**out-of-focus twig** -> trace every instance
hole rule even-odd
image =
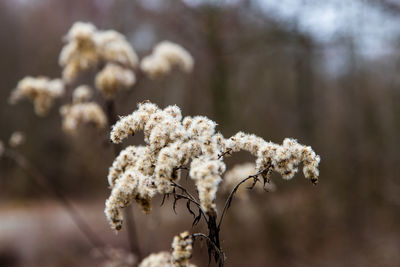
[[[105,246],[102,240],[99,239],[90,226],[77,211],[72,204],[64,194],[48,179],[26,158],[15,150],[14,149],[6,148],[4,155],[11,159],[29,175],[33,178],[34,182],[56,198],[57,201],[63,206],[74,222],[78,228],[85,236],[94,248],[98,249],[106,259],[110,257],[102,250]]]

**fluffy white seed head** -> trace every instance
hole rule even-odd
[[[105,213],[108,220],[109,220],[110,226],[116,230],[120,230],[122,227],[122,216],[120,210],[126,207],[134,200],[137,202],[144,212],[150,212],[151,208],[151,199],[156,192],[154,180],[151,176],[147,176],[145,175],[135,168],[128,168],[121,176],[113,188],[110,196],[106,202]]]
[[[133,49],[122,34],[112,30],[103,31],[97,30],[95,26],[90,23],[75,22],[69,31],[65,39],[67,43],[62,49],[59,58],[59,63],[63,68],[63,79],[69,83],[73,82],[81,72],[91,69],[98,65],[100,63],[112,62],[120,64],[128,68],[135,68],[138,64],[138,57]]]
[[[10,147],[11,147],[15,148],[20,146],[24,144],[26,140],[26,137],[24,133],[19,131],[16,131],[15,133],[14,131],[10,137],[9,142]]]
[[[219,183],[222,181],[221,176],[225,169],[225,165],[222,161],[215,159],[211,159],[204,157],[193,159],[193,160],[190,166],[190,175],[195,182],[199,193],[200,202],[203,209],[209,213],[213,213],[216,211],[215,200],[218,188]]]
[[[120,178],[121,174],[122,174],[126,171],[125,170],[136,165],[139,159],[139,157],[148,153],[147,148],[143,146],[128,146],[120,152],[121,153],[117,156],[109,170],[108,179],[109,184],[111,189],[115,184],[116,180]]]
[[[90,23],[80,22],[75,22],[67,34],[65,38],[68,41],[75,41],[79,42],[79,44],[83,45],[94,38],[94,35],[97,30],[95,26],[94,25]]]
[[[280,146],[266,141],[260,148],[258,152],[257,165],[257,169],[261,170],[269,164],[272,164],[274,170],[281,174],[284,179],[291,179],[298,170],[297,166],[301,163],[303,164],[303,172],[305,177],[315,184],[318,183],[319,172],[318,168],[320,160],[320,157],[313,151],[311,147],[299,144],[295,139],[286,138]]]
[[[123,35],[113,30],[107,30],[105,31],[98,31],[95,37],[98,52],[100,59],[106,62],[113,62],[118,63],[126,67],[135,68],[138,64],[138,57],[132,47]]]
[[[122,88],[126,89],[133,86],[136,82],[136,78],[133,72],[118,65],[113,63],[109,63],[96,75],[95,82],[97,88],[98,88],[105,98],[111,99],[114,98],[118,90]]]
[[[65,105],[60,108],[60,113],[63,118],[62,127],[64,131],[70,134],[76,134],[80,126],[84,124],[93,124],[96,128],[101,129],[105,128],[107,124],[107,119],[101,107],[95,102],[85,102],[83,103],[78,103],[70,105]]]
[[[172,248],[173,250],[172,255],[172,259],[173,267],[188,267],[189,265],[189,260],[192,256],[193,248],[193,240],[188,231],[185,231],[174,237],[172,244]]]
[[[82,85],[78,87],[73,91],[72,99],[73,97],[73,103],[80,103],[84,102],[89,101],[92,96],[92,90],[89,86],[85,85]]]
[[[106,208],[105,212],[112,228],[119,230],[122,225],[121,209],[128,206],[134,199],[147,213],[150,209],[150,201],[156,193],[163,194],[173,193],[174,183],[180,180],[179,170],[190,163],[189,174],[194,181],[199,194],[200,204],[203,210],[209,214],[216,214],[215,200],[219,185],[222,180],[221,176],[225,171],[224,155],[241,150],[245,150],[257,157],[256,165],[247,166],[245,171],[239,175],[243,179],[266,169],[268,170],[264,177],[267,181],[269,171],[274,170],[281,174],[284,178],[291,178],[297,170],[297,166],[302,163],[305,176],[315,183],[318,177],[318,168],[319,158],[311,148],[298,144],[294,139],[285,139],[282,145],[267,142],[259,137],[240,132],[226,140],[220,133],[215,131],[216,123],[204,116],[188,117],[183,118],[180,109],[176,106],[170,106],[164,109],[159,108],[154,104],[146,102],[138,104],[138,109],[128,116],[122,117],[112,128],[110,137],[114,143],[118,143],[139,131],[144,131],[145,146],[129,147],[122,151],[111,166],[108,178],[112,192],[106,203]]]
[[[150,120],[150,115],[154,113],[159,110],[157,105],[150,103],[147,102],[143,103],[139,103],[136,111],[129,115],[121,117],[117,122],[112,128],[111,134],[110,136],[111,140],[115,143],[120,143],[124,139],[138,131],[143,131],[145,124]]]
[[[319,171],[318,168],[320,158],[310,147],[299,144],[295,139],[287,138],[284,140],[282,146],[271,142],[267,142],[261,138],[253,135],[240,132],[227,140],[226,144],[226,148],[234,152],[241,150],[249,151],[253,155],[257,157],[256,164],[257,171],[261,171],[270,166],[276,171],[281,174],[284,179],[291,179],[298,170],[297,166],[301,163],[303,163],[303,172],[306,178],[311,180],[314,184],[318,182]]]
[[[32,101],[34,106],[35,113],[39,116],[43,116],[47,115],[48,111],[52,107],[53,103],[56,98],[60,98],[64,93],[64,85],[60,79],[56,79],[50,80],[49,78],[42,76],[36,78],[28,76],[19,81],[16,88],[12,92],[9,100],[11,104],[15,104],[22,99],[26,98]]]
[[[69,31],[65,39],[67,42],[65,46],[63,47],[59,57],[59,63],[62,68],[63,66],[63,71],[62,75],[64,80],[69,83],[75,80],[79,73],[94,67],[98,62],[98,57],[97,48],[95,40],[95,36],[97,29],[92,23],[75,22]]]
[[[191,72],[193,68],[194,62],[192,57],[189,52],[182,47],[177,44],[167,41],[163,41],[154,47],[152,54],[144,58],[143,59],[140,65],[141,69],[148,75],[153,78],[164,75],[170,72],[175,66],[186,72]]]
[[[163,252],[155,253],[151,254],[142,261],[139,265],[139,267],[197,267],[189,262],[189,260],[192,256],[193,248],[193,240],[188,231],[185,231],[174,237],[173,241],[171,245],[172,249],[172,253],[168,252]]]

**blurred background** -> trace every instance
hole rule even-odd
[[[220,131],[227,137],[242,130],[279,143],[286,137],[294,137],[301,143],[309,145],[322,157],[320,183],[315,188],[299,174],[290,182],[273,176],[277,191],[262,194],[252,193],[246,202],[235,199],[222,228],[222,243],[228,258],[225,266],[400,266],[400,158],[397,153],[400,146],[400,2],[396,0],[229,0],[223,1],[177,0],[92,0],[1,0],[0,5],[0,140],[6,141],[14,130],[26,132],[27,141],[20,151],[71,200],[99,237],[111,247],[129,249],[126,230],[116,235],[108,226],[103,213],[104,203],[109,194],[106,177],[114,156],[107,142],[107,135],[88,129],[76,138],[62,132],[58,108],[53,108],[48,117],[40,118],[34,115],[31,103],[27,101],[14,106],[8,104],[8,96],[19,80],[28,75],[44,75],[55,78],[61,75],[58,59],[65,34],[75,21],[91,22],[101,29],[114,29],[124,34],[141,57],[150,53],[153,46],[160,41],[169,40],[184,46],[195,58],[194,72],[188,75],[178,72],[154,81],[146,79],[126,93],[121,93],[117,101],[117,113],[123,115],[133,112],[138,102],[148,99],[163,107],[174,103],[182,108],[184,115],[205,115],[218,122]],[[0,266],[92,266],[102,261],[61,206],[33,182],[32,178],[9,160],[0,160]],[[152,214],[146,216],[133,204],[139,241],[144,255],[162,250],[169,250],[172,237],[182,230],[190,230],[192,218],[181,206],[176,216],[170,207],[171,200],[161,209],[156,198]],[[206,247],[196,244],[194,262],[202,267],[207,265]],[[227,161],[229,166],[252,159],[247,153],[239,153]],[[141,136],[130,138],[129,143],[142,143]],[[220,194],[219,205],[223,205],[224,194]],[[205,230],[200,226],[194,230]]]

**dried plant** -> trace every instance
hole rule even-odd
[[[89,87],[91,86],[83,85],[79,85],[73,92],[72,99],[74,104],[76,103],[80,103],[89,101],[92,97],[93,93],[91,88]]]
[[[49,78],[42,76],[35,78],[28,76],[21,80],[17,85],[17,86],[12,93],[9,100],[12,105],[20,101],[21,99],[26,98],[30,99],[34,105],[35,113],[39,116],[45,116],[53,105],[54,99],[59,98],[64,95],[64,85],[60,79],[56,79],[50,80]]]
[[[141,70],[152,78],[164,75],[168,73],[172,70],[175,65],[181,69],[186,72],[191,72],[193,68],[194,62],[192,57],[185,49],[178,45],[174,43],[167,41],[163,41],[155,46],[153,51],[151,55],[144,57],[140,65]]]
[[[95,82],[96,86],[101,92],[105,98],[111,99],[115,97],[117,91],[122,88],[130,88],[135,84],[136,80],[134,73],[130,70],[119,66],[113,63],[108,63],[103,70],[102,70],[96,75]]]
[[[241,132],[227,139],[215,130],[216,123],[204,116],[188,117],[182,117],[181,110],[175,105],[161,109],[155,104],[148,102],[138,104],[138,109],[131,114],[123,117],[113,126],[110,137],[113,142],[119,144],[127,137],[143,130],[145,146],[130,146],[124,149],[115,160],[109,171],[108,179],[112,192],[106,203],[105,214],[112,228],[116,230],[121,230],[123,219],[121,210],[129,205],[134,199],[144,211],[150,212],[152,198],[157,194],[174,196],[174,207],[177,200],[184,199],[187,203],[188,211],[194,214],[189,205],[193,204],[198,207],[199,215],[195,217],[194,225],[203,217],[208,227],[207,243],[209,247],[209,256],[214,255],[214,259],[221,267],[225,259],[220,245],[219,234],[223,217],[240,185],[249,180],[253,181],[252,188],[261,178],[264,184],[269,183],[271,171],[276,171],[285,179],[291,179],[298,170],[298,165],[303,163],[303,173],[313,184],[317,184],[319,174],[318,167],[320,159],[310,147],[299,144],[296,140],[287,138],[283,141],[283,145],[274,144],[254,135]],[[246,150],[256,157],[256,163],[255,172],[247,177],[243,177],[234,188],[227,200],[218,223],[217,222],[216,194],[226,168],[223,158],[240,150]],[[178,183],[180,178],[179,171],[185,168],[195,183],[198,194],[198,199]]]
[[[113,62],[121,65],[127,68],[133,68],[137,66],[138,62],[138,57],[133,49],[122,34],[112,30],[103,31],[97,30],[95,26],[89,23],[76,22],[72,27],[65,38],[67,43],[62,50],[59,59],[59,63],[63,68],[63,78],[68,84],[74,81],[80,73],[94,68],[105,62]]]
[[[172,250],[173,248],[172,257],[172,262],[174,267],[185,267],[189,265],[189,261],[192,256],[193,248],[192,243],[193,245],[193,239],[190,235],[188,231],[185,231],[174,237],[172,244]]]
[[[94,91],[88,85],[79,85],[72,93],[72,102],[59,108],[63,119],[62,126],[67,133],[76,134],[82,125],[91,124],[100,129],[105,129],[113,124],[110,137],[114,145],[115,159],[109,171],[108,177],[111,193],[106,201],[105,214],[112,228],[117,231],[122,228],[123,220],[122,210],[135,201],[146,213],[150,212],[152,199],[158,194],[163,196],[163,204],[166,197],[173,196],[173,209],[179,200],[185,201],[187,209],[194,217],[193,226],[203,220],[207,226],[208,234],[184,232],[176,236],[172,243],[172,252],[164,252],[152,254],[140,263],[139,267],[154,266],[194,267],[189,261],[193,252],[193,245],[197,238],[205,240],[208,248],[209,264],[212,258],[220,266],[224,265],[225,257],[219,237],[224,216],[229,208],[233,198],[241,185],[246,184],[251,190],[259,182],[263,183],[263,189],[271,189],[270,178],[272,170],[278,173],[285,179],[291,179],[298,170],[298,165],[303,164],[303,175],[314,184],[318,183],[319,172],[318,167],[320,159],[310,147],[299,144],[295,139],[286,138],[281,145],[266,141],[256,135],[239,132],[228,139],[216,130],[217,123],[203,116],[183,117],[180,108],[174,105],[161,109],[157,105],[147,101],[138,104],[138,108],[131,114],[117,118],[113,100],[119,91],[133,87],[139,78],[134,72],[142,71],[147,77],[154,78],[168,74],[176,67],[185,72],[192,72],[194,60],[188,51],[176,44],[166,41],[157,44],[151,53],[140,61],[135,51],[122,34],[112,30],[98,30],[93,24],[77,22],[71,28],[65,38],[66,43],[60,54],[59,63],[63,70],[61,79],[37,78],[27,77],[21,80],[11,95],[10,102],[15,103],[23,98],[28,98],[33,102],[36,115],[43,116],[48,113],[56,98],[62,97],[79,76],[90,71],[95,72],[94,86],[101,92],[106,104],[105,109],[98,103],[91,100]],[[62,193],[53,187],[49,187],[45,178],[22,156],[11,151],[0,141],[0,155],[5,154],[9,155],[26,170],[33,171],[35,178],[53,191],[56,196],[74,218],[78,225],[96,247],[105,247],[102,243],[92,232],[90,228],[74,210]],[[256,159],[255,163],[236,167],[226,174],[223,189],[228,187],[233,188],[225,202],[222,212],[218,213],[216,199],[226,168],[224,159],[232,154],[241,150],[249,151]],[[144,134],[144,145],[127,147],[121,151],[120,144],[123,140],[141,130]],[[120,253],[114,258],[103,249],[102,254],[109,260],[110,266],[132,266],[131,258]],[[179,183],[183,171],[194,181],[197,194],[193,194]],[[22,135],[14,134],[10,141],[10,149],[23,143],[24,139]],[[136,241],[131,241],[132,250],[140,261],[141,256],[139,246]]]

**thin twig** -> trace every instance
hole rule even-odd
[[[256,183],[259,175],[267,174],[271,167],[271,165],[268,166],[263,170],[253,175],[251,175],[245,178],[238,183],[231,192],[226,201],[225,204],[223,211],[222,211],[220,219],[218,225],[218,229],[220,229],[224,216],[226,212],[230,206],[231,203],[234,195],[238,189],[240,185],[241,185],[245,182],[250,179],[254,179],[254,183]]]
[[[174,196],[179,198],[176,200],[180,200],[178,199],[180,198],[188,200],[193,203],[198,207],[200,212],[203,216],[206,222],[208,223],[208,219],[205,212],[204,211],[201,206],[200,203],[199,203],[195,200],[187,196],[181,194],[175,193],[174,192]]]
[[[218,159],[220,159],[226,155],[231,155],[232,151],[232,149],[228,149],[222,153],[218,155]]]
[[[173,181],[170,182],[174,185],[173,186],[180,188],[178,189],[180,189],[190,197],[195,200],[198,201],[192,194],[191,195],[189,191],[188,193],[188,190],[181,185]]]
[[[198,201],[186,188],[179,184],[173,181],[171,181],[172,185],[175,187],[177,187],[183,191],[188,197],[183,197],[184,198],[192,202],[197,205],[197,206],[202,214],[207,223],[208,223],[208,220],[205,212],[202,208],[200,203]],[[178,195],[182,197],[182,196],[184,195],[177,194],[175,191],[174,195]]]
[[[190,236],[194,239],[198,237],[205,238],[214,248],[217,253],[222,256],[222,259],[224,259],[224,254],[222,250],[206,235],[202,233],[195,233]]]
[[[79,214],[72,204],[68,199],[62,192],[58,190],[56,186],[48,179],[31,163],[21,154],[14,150],[7,149],[4,155],[15,161],[27,174],[31,176],[36,183],[43,188],[49,193],[53,195],[66,210],[78,228],[85,236],[91,244],[94,247],[100,251],[105,258],[109,259],[109,257],[103,250],[105,244],[97,236],[91,228],[86,222]]]

